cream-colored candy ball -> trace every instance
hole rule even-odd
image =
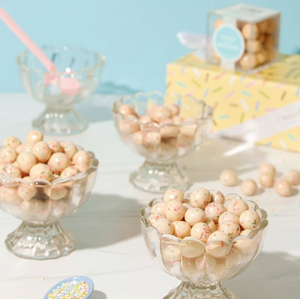
[[[179,135],[179,130],[178,126],[174,124],[173,120],[169,119],[165,119],[160,122],[161,129],[160,127],[160,133],[162,138],[168,138],[177,137],[178,133]]]
[[[232,222],[238,224],[239,224],[239,219],[238,215],[235,214],[227,211],[227,212],[222,213],[220,217],[219,218],[219,225],[221,225],[226,222]]]
[[[191,229],[191,227],[187,222],[183,221],[175,221],[172,223],[173,227],[173,235],[179,238],[183,238],[182,239],[190,235]]]
[[[47,143],[43,141],[36,142],[32,149],[32,152],[36,157],[39,162],[43,163],[47,162],[51,155],[51,150]]]
[[[190,204],[194,207],[199,208],[204,210],[207,205],[211,202],[211,196],[210,192],[206,189],[202,188],[198,188],[191,193],[190,198]]]
[[[83,150],[79,150],[81,151],[76,152],[73,158],[72,162],[75,164],[82,164],[89,165],[90,163],[91,158],[90,157],[89,153]]]
[[[166,215],[167,205],[167,203],[163,202],[162,202],[155,204],[151,209],[151,213],[154,214],[159,214]]]
[[[220,191],[216,190],[210,190],[211,198],[211,202],[215,202],[217,203],[224,204],[225,200],[225,197],[224,196]]]
[[[71,166],[66,168],[61,172],[60,177],[63,178],[70,178],[75,176],[80,173],[79,172],[78,168],[74,166]]]
[[[264,187],[269,188],[273,187],[274,185],[274,176],[270,174],[260,174],[259,179],[260,184]]]
[[[232,186],[236,185],[238,178],[236,172],[235,172],[232,170],[223,170],[220,175],[220,179],[221,183],[225,186]]]
[[[24,151],[29,152],[27,151],[31,151],[34,145],[33,143],[28,143],[27,141],[27,143],[19,145],[16,149],[16,152],[19,154]]]
[[[191,236],[205,243],[208,239],[210,235],[210,230],[207,224],[205,223],[197,223],[192,227],[191,232]]]
[[[143,133],[140,131],[136,131],[138,132],[133,133],[132,138],[133,142],[138,145],[143,145]]]
[[[239,61],[239,63],[242,69],[245,70],[250,70],[254,69],[257,65],[257,59],[255,54],[249,53],[245,53]]]
[[[80,171],[78,172],[85,173],[88,169],[90,167],[84,164],[75,164],[74,167],[75,167]]]
[[[231,199],[228,203],[226,207],[228,212],[230,212],[238,216],[240,216],[244,211],[249,210],[249,207],[246,202],[242,199]]]
[[[159,132],[155,131],[147,131],[149,132],[144,132],[143,138],[144,136],[144,141],[145,145],[150,146],[158,146],[160,144],[161,140],[161,136]]]
[[[49,207],[48,206],[49,201],[44,201],[33,199],[29,199],[31,200],[24,200],[22,203],[21,207],[24,211],[28,213],[33,214],[44,211],[45,210]]]
[[[53,153],[62,152],[63,150],[63,149],[60,143],[61,142],[59,142],[56,140],[49,140],[47,143],[49,147],[51,149],[52,155]]]
[[[276,175],[276,170],[275,166],[269,163],[264,163],[260,165],[259,169],[259,173],[262,174],[268,174],[274,176]]]
[[[119,129],[121,133],[126,134],[131,134],[135,132],[140,130],[140,126],[137,120],[134,116],[133,116],[125,120],[119,120]]]
[[[124,104],[119,108],[119,112],[122,114],[127,115],[131,115],[135,113],[133,108],[129,105],[128,104]]]
[[[257,53],[261,51],[262,47],[261,42],[258,40],[247,40],[246,43],[246,50],[251,53]]]
[[[65,153],[54,153],[50,158],[47,164],[49,164],[48,165],[53,173],[57,173],[60,174],[63,170],[71,165],[71,163],[68,157]],[[74,163],[77,164],[81,164],[81,163],[76,163],[73,158]],[[78,160],[80,160],[79,158]]]
[[[21,145],[21,141],[17,138],[13,136],[9,136],[5,138],[3,144],[4,147],[9,146],[15,149],[20,145]]]
[[[163,260],[167,262],[180,261],[181,257],[181,253],[180,246],[174,245],[168,245],[162,249],[162,256]]]
[[[235,249],[244,254],[244,253],[248,253],[253,252],[256,248],[256,240],[244,238],[241,238],[236,241],[233,247]],[[247,236],[251,233],[252,229],[246,229],[241,232],[240,236],[242,236],[249,237]]]
[[[35,155],[31,152],[28,151],[28,152],[25,151],[20,153],[17,159],[17,162],[19,167],[23,173],[28,174],[33,166],[37,164],[37,160]]]
[[[268,56],[266,51],[264,50],[262,50],[256,54],[256,58],[257,62],[258,65],[262,65],[266,63],[268,59]]]
[[[300,181],[300,172],[297,170],[290,170],[290,171],[286,173],[285,178],[291,185],[298,185]]]
[[[0,150],[0,163],[5,165],[8,164],[12,164],[17,158],[17,154],[16,150],[12,147],[10,146],[6,146],[8,147],[2,147]]]
[[[209,272],[215,267],[217,263],[216,259],[208,254],[205,253],[204,255],[200,256],[196,259],[196,266],[200,271],[205,272]]]
[[[223,25],[223,21],[221,18],[217,20],[216,21],[214,25],[214,28],[215,30],[219,28],[219,27]]]
[[[171,110],[172,114],[173,117],[179,115],[180,111],[180,109],[178,105],[173,103],[169,103],[171,104],[167,104],[166,107],[167,107]]]
[[[218,222],[220,215],[227,211],[226,210],[226,209],[222,204],[218,203],[211,203],[206,206],[205,211],[206,217],[211,218],[215,223],[219,223]]]
[[[210,230],[210,233],[212,233],[217,230],[217,227],[214,221],[212,221],[214,220],[210,218],[206,218],[206,223],[208,226]]]
[[[172,119],[175,125],[181,125],[183,121],[183,118],[179,116],[174,116]]]
[[[9,164],[5,165],[2,171],[2,173],[12,178],[21,178],[22,176],[22,174],[20,168],[14,164]]]
[[[268,20],[263,20],[265,21],[262,21],[258,23],[257,24],[258,27],[261,33],[265,33],[267,30],[268,24]]]
[[[251,210],[247,210],[242,213],[239,218],[240,224],[244,229],[254,229],[260,226],[261,220],[257,212]]]
[[[257,25],[255,24],[247,23],[243,26],[242,31],[242,33],[244,37],[246,40],[253,39],[257,39],[259,37],[260,31]]]
[[[166,203],[170,202],[168,201],[176,200],[182,202],[184,201],[184,195],[182,191],[178,189],[170,189],[166,191],[163,198]]]
[[[153,226],[158,229],[161,234],[173,234],[173,226],[171,222],[167,219],[163,218],[161,218],[159,219],[153,223]]]
[[[0,174],[2,172],[5,166],[4,164],[0,164]]]
[[[173,200],[167,203],[166,216],[167,219],[172,222],[177,221],[179,221],[183,219],[185,213],[185,209],[184,207],[180,201]]]
[[[187,258],[196,258],[203,254],[205,250],[204,246],[197,241],[192,238],[194,237],[185,237],[181,244],[182,252],[182,256],[186,257]]]
[[[33,144],[34,144],[40,141],[43,141],[43,137],[44,137],[42,132],[34,130],[30,132],[29,132],[26,137],[26,142]]]
[[[277,181],[276,180],[275,186],[275,190],[278,195],[285,197],[291,196],[292,194],[292,184],[288,181],[285,179],[281,179]]]
[[[30,178],[33,180],[31,181],[42,180],[51,181],[53,177],[53,173],[48,165],[40,163],[35,165],[30,169]]]
[[[76,145],[70,142],[68,143],[64,146],[64,152],[68,157],[71,161],[72,160],[74,156],[78,151],[78,149]]]
[[[274,36],[270,35],[266,35],[264,44],[264,48],[268,50],[274,49],[273,48],[275,45],[276,41]]]
[[[206,222],[206,217],[205,213],[202,209],[198,208],[191,208],[193,209],[188,209],[185,214],[185,220],[190,226],[194,226],[196,223],[203,222],[203,223]]]
[[[155,105],[157,106],[154,106],[150,113],[151,119],[159,124],[163,119],[172,118],[172,112],[170,108],[163,106]]]
[[[22,198],[24,200],[29,200],[35,196],[37,192],[36,188],[34,186],[22,184],[18,187],[18,191],[17,191],[20,198]]]
[[[198,127],[196,118],[185,118],[183,121],[182,125],[181,123],[180,131],[182,134],[192,138],[194,138],[197,128]]]
[[[46,187],[45,192],[51,199],[52,200],[59,200],[63,198],[67,195],[68,191],[64,186],[61,186],[58,185],[54,186],[50,187],[52,188],[47,188]]]
[[[241,255],[240,254],[237,250],[233,249],[231,249],[228,254],[226,258],[226,268],[228,269],[232,268],[237,265],[240,264],[241,259]]]
[[[230,249],[230,246],[226,243],[230,241],[230,237],[225,233],[220,231],[216,231],[210,235],[208,239],[209,244],[206,247],[206,252],[210,255],[214,257],[223,257],[227,255]]]
[[[276,31],[277,27],[275,19],[269,19],[268,22],[268,24],[267,24],[265,32],[268,34],[272,34]]]
[[[159,219],[164,218],[165,218],[165,216],[161,214],[157,213],[155,214],[151,214],[148,218],[148,223],[149,221],[150,225],[154,225],[152,224]]]
[[[255,195],[257,191],[257,185],[255,181],[249,178],[249,179],[244,180],[241,185],[241,190],[244,195],[251,196]]]
[[[224,232],[225,233],[229,236],[231,240],[240,234],[241,231],[240,228],[239,224],[232,222],[224,222],[219,226],[218,231]]]
[[[150,123],[152,121],[150,116],[148,115],[144,115],[139,118],[139,119],[142,124]]]
[[[18,193],[18,188],[12,188],[4,186],[1,186],[0,189],[0,198],[4,203],[16,205],[23,201],[22,200],[19,196]]]

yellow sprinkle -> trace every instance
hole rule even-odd
[[[269,210],[272,212],[274,212],[274,209],[272,208]]]
[[[255,197],[254,201],[257,202],[258,201]]]

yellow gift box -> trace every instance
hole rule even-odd
[[[282,56],[280,61],[254,74],[248,75],[242,73],[226,71],[217,66],[207,64],[192,53],[172,63],[167,66],[167,91],[177,93],[181,95],[190,95],[196,99],[203,100],[214,108],[213,131],[218,131],[222,137],[246,141],[275,147],[300,152],[300,55],[290,56]],[[187,117],[193,107],[188,102],[181,104],[183,117]]]

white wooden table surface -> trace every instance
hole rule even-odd
[[[6,236],[21,224],[19,220],[1,210],[0,215],[0,299],[41,299],[48,289],[60,280],[73,275],[88,275],[95,281],[95,291],[91,299],[159,299],[164,297],[170,290],[178,285],[179,281],[165,273],[150,258],[141,235],[139,217],[141,208],[147,204],[154,196],[134,189],[129,183],[128,178],[130,173],[142,164],[143,158],[133,153],[121,143],[111,120],[110,108],[115,96],[96,96],[77,107],[82,115],[88,118],[90,123],[87,131],[79,135],[66,138],[95,152],[100,162],[97,180],[91,197],[79,211],[60,221],[64,226],[75,234],[77,241],[77,250],[70,255],[56,260],[36,261],[18,258],[7,251],[4,242]],[[266,241],[263,251],[254,263],[242,275],[224,284],[241,299],[300,299],[300,203],[299,186],[292,197],[280,198],[273,189],[261,190],[254,198],[269,214],[269,227]],[[218,179],[220,172],[226,168],[236,169],[241,180],[250,177],[257,179],[259,163],[270,162],[274,163],[281,174],[290,169],[296,168],[300,169],[300,154],[213,138],[204,142],[200,150],[179,162],[196,183],[193,187],[200,186],[210,189],[219,189],[226,194],[230,192],[240,192],[240,187],[223,188]],[[14,135],[23,139],[30,128],[31,121],[44,107],[24,94],[0,94],[0,142],[8,135]]]

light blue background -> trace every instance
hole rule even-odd
[[[190,51],[179,44],[176,35],[178,31],[186,31],[204,34],[206,29],[206,12],[225,6],[234,4],[238,1],[224,0],[92,0],[54,0],[50,1],[32,0],[1,0],[0,4],[23,28],[37,44],[69,45],[88,48],[104,54],[107,58],[107,62],[104,72],[103,83],[98,92],[107,93],[129,93],[137,91],[164,90],[165,86],[165,73],[166,65]],[[281,11],[282,15],[281,40],[280,51],[289,54],[298,52],[300,48],[300,37],[299,33],[300,23],[300,0],[256,0],[242,2]],[[20,83],[15,62],[16,57],[24,48],[20,41],[12,34],[4,24],[0,21],[0,35],[1,39],[0,58],[0,92],[22,92],[23,88]]]

